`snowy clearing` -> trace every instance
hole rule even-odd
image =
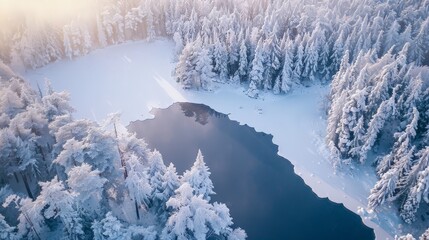
[[[390,211],[389,215],[384,212],[375,216],[366,212],[363,208],[367,205],[367,197],[371,188],[377,180],[372,167],[362,165],[361,170],[335,174],[327,157],[327,152],[324,148],[323,139],[326,123],[322,117],[320,101],[328,91],[327,86],[315,86],[308,88],[300,88],[285,96],[278,96],[267,93],[263,94],[260,99],[252,99],[246,96],[242,87],[235,85],[220,85],[212,92],[183,91],[170,75],[175,66],[172,62],[173,42],[161,40],[152,43],[142,42],[128,43],[99,50],[74,60],[63,60],[39,69],[22,72],[23,77],[29,80],[33,86],[43,85],[46,78],[50,80],[55,90],[60,91],[64,90],[71,93],[71,104],[77,110],[75,116],[79,118],[87,118],[99,121],[105,118],[111,112],[121,112],[124,125],[133,120],[151,118],[150,109],[154,107],[166,108],[174,102],[186,101],[205,104],[220,112],[228,114],[231,119],[253,127],[257,130],[273,135],[273,142],[279,146],[279,154],[289,160],[295,167],[295,171],[313,190],[319,197],[327,197],[332,201],[342,203],[349,209],[363,216],[364,222],[375,230],[377,239],[393,239],[393,235],[411,231],[405,226],[401,226],[399,217],[394,211]]]

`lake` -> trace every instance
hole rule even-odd
[[[347,209],[343,205],[332,202],[325,198],[319,198],[293,170],[293,165],[286,159],[277,155],[278,149],[277,145],[273,144],[271,135],[259,132],[248,126],[229,119],[227,115],[219,113],[207,106],[201,104],[185,103],[176,103],[166,109],[153,109],[154,119],[132,121],[127,128],[146,141],[150,148],[159,150],[162,154],[166,165],[173,162],[180,174],[191,167],[196,157],[199,148],[203,152],[204,159],[212,174],[211,176],[216,194],[212,196],[212,201],[223,202],[228,206],[235,225],[244,229],[248,235],[248,239],[333,239],[362,240],[375,238],[373,230],[362,223],[362,219],[356,214]]]

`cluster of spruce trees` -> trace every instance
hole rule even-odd
[[[404,2],[356,1],[320,1],[308,0],[304,1],[258,0],[249,1],[161,0],[99,0],[92,4],[93,14],[85,17],[77,17],[56,22],[46,22],[34,21],[30,16],[18,16],[12,19],[8,27],[0,30],[1,38],[0,58],[6,63],[22,64],[28,67],[38,67],[61,58],[71,58],[85,54],[94,49],[131,40],[152,39],[159,37],[166,37],[175,40],[177,47],[177,62],[176,78],[187,88],[198,88],[209,89],[211,81],[230,82],[242,82],[249,85],[249,95],[255,98],[260,90],[271,90],[275,93],[286,93],[295,85],[327,82],[338,71],[341,60],[347,50],[351,63],[355,60],[361,50],[366,51],[373,48],[378,58],[394,47],[392,53],[397,54],[406,43],[410,43],[409,58],[418,65],[424,63],[429,48],[426,43],[428,27],[428,2],[417,0]]]
[[[373,209],[388,201],[400,200],[400,214],[408,224],[415,220],[415,215],[423,199],[428,203],[428,180],[427,175],[429,159],[429,68],[416,66],[408,63],[407,58],[409,47],[408,42],[398,54],[387,53],[379,59],[372,59],[371,52],[361,53],[355,63],[349,64],[347,54],[343,60],[340,69],[333,79],[330,96],[332,101],[328,116],[328,123],[326,140],[336,166],[355,163],[363,163],[367,160],[368,154],[377,146],[377,157],[374,163],[377,173],[380,179],[373,188],[369,197],[368,207]]]
[[[126,132],[117,132],[118,117],[114,114],[103,125],[87,120],[73,120],[68,94],[63,92],[54,92],[49,86],[46,93],[33,91],[24,80],[16,78],[5,80],[0,78],[0,166],[0,239],[179,239],[205,239],[209,238],[238,240],[247,238],[245,232],[240,229],[233,229],[229,209],[223,203],[210,203],[210,196],[214,193],[209,170],[204,161],[203,156],[200,151],[193,166],[180,177],[173,164],[166,166],[159,152],[149,150],[145,142]]]

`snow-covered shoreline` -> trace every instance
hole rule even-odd
[[[267,93],[263,94],[260,99],[252,99],[246,96],[242,87],[235,85],[219,85],[213,92],[195,91],[183,91],[170,75],[174,66],[171,62],[173,47],[173,43],[166,41],[157,41],[152,43],[140,42],[128,43],[95,51],[86,56],[71,60],[63,60],[39,69],[21,73],[32,85],[43,84],[45,78],[49,79],[56,90],[65,90],[71,92],[72,106],[76,108],[78,118],[84,117],[99,121],[106,117],[109,112],[122,111],[122,121],[126,124],[133,120],[151,118],[150,109],[154,107],[166,108],[174,102],[185,101],[205,104],[220,112],[228,114],[231,119],[253,127],[258,131],[273,135],[273,142],[279,146],[279,154],[289,160],[294,166],[295,172],[300,175],[319,197],[327,197],[332,201],[344,204],[351,211],[358,212],[358,208],[366,206],[369,191],[376,181],[373,169],[363,165],[359,172],[350,171],[353,174],[334,173],[323,146],[323,136],[326,122],[321,118],[320,101],[328,91],[328,86],[315,86],[308,88],[299,88],[285,96],[278,96]],[[383,212],[373,219],[364,219],[365,224],[375,229],[377,239],[393,239],[393,235],[398,232],[399,217],[392,210],[390,214]]]

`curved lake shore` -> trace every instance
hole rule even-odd
[[[278,148],[272,141],[272,136],[261,132],[257,132],[252,128],[229,119],[227,115],[219,113],[207,106],[201,104],[183,103],[176,103],[166,109],[157,109],[153,111],[154,119],[131,122],[128,128],[130,132],[135,132],[139,138],[144,138],[151,148],[155,148],[162,152],[166,164],[173,162],[180,174],[192,166],[198,149],[202,150],[205,160],[211,171],[216,194],[212,200],[226,203],[230,210],[235,224],[246,230],[250,239],[374,239],[374,233],[372,229],[364,225],[360,217],[347,209],[341,204],[334,203],[325,198],[319,198],[304,182],[301,178],[294,173],[292,163],[277,155]]]

